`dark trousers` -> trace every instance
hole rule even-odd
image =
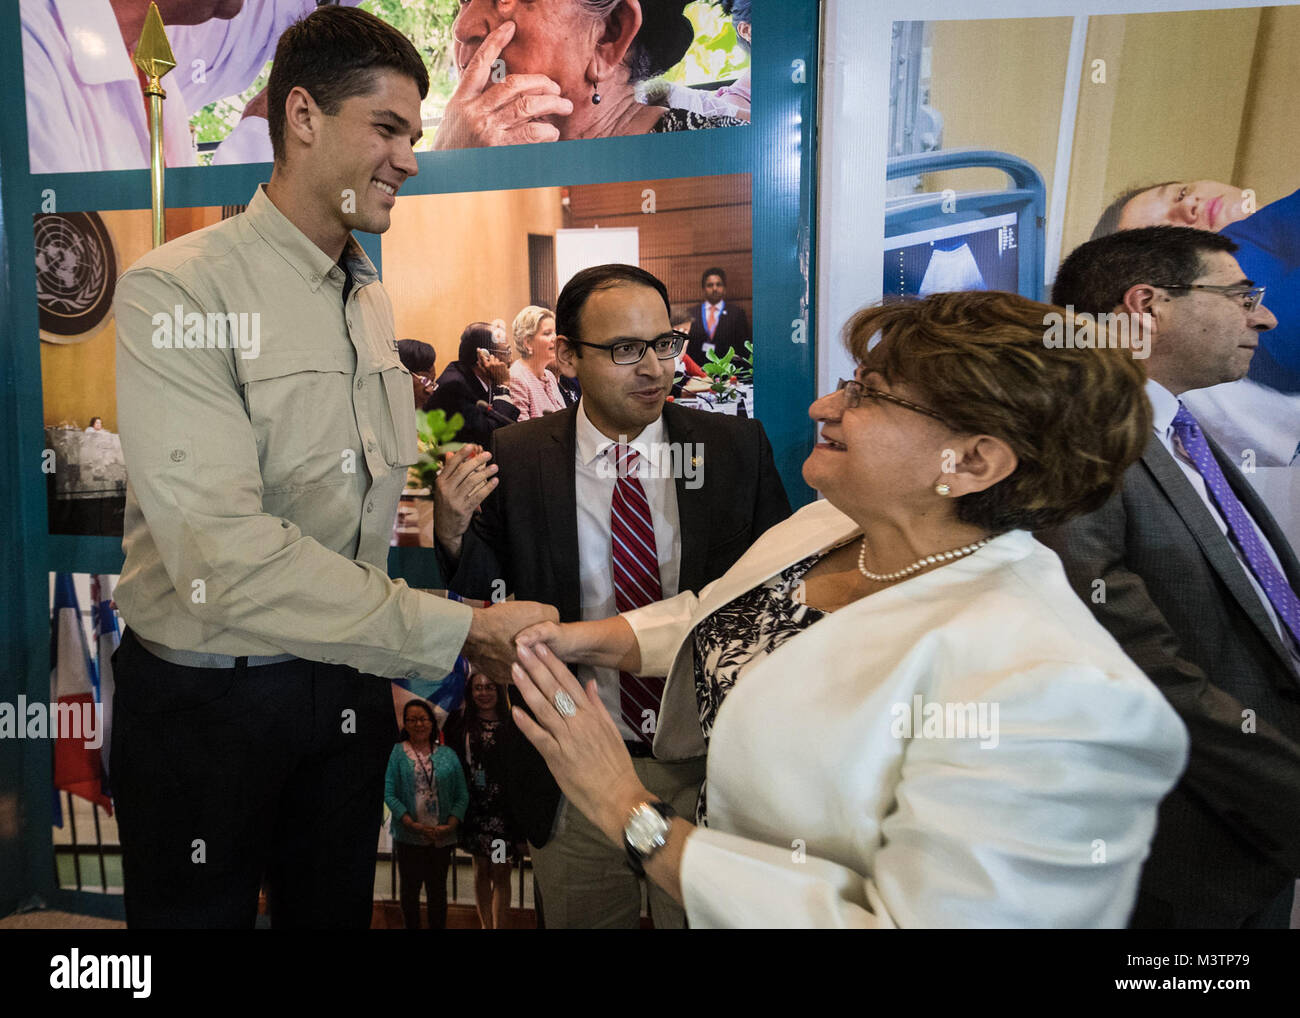
[[[432,930],[446,929],[447,903],[447,877],[455,846],[436,847],[431,845],[416,845],[394,840],[393,845],[396,853],[400,885],[399,891],[400,903],[406,929],[419,929],[419,897],[422,886],[426,894],[428,928]]]
[[[397,733],[389,681],[343,666],[297,660],[265,666],[224,669],[187,668],[164,662],[144,649],[128,629],[114,657],[114,729],[110,763],[123,860],[126,919],[130,927],[253,928],[261,883],[266,882],[272,925],[276,928],[368,928],[371,920],[375,861],[386,767]]]

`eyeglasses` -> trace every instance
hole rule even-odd
[[[1242,302],[1243,309],[1248,312],[1253,311],[1259,306],[1262,301],[1266,288],[1262,286],[1256,287],[1250,287],[1227,285],[1193,284],[1167,284],[1153,283],[1149,285],[1171,290],[1202,290],[1217,293],[1225,296],[1239,298]]]
[[[608,350],[615,365],[626,365],[639,363],[645,355],[647,347],[652,347],[657,358],[661,360],[673,359],[681,353],[689,339],[688,334],[678,331],[671,331],[661,335],[650,341],[627,339],[622,339],[610,344],[599,344],[571,339],[567,340],[572,344]]]
[[[836,392],[843,392],[845,409],[856,409],[864,399],[893,403],[906,409],[923,414],[946,424],[946,419],[936,412],[920,405],[864,385],[859,381],[842,379],[838,382]]]
[[[405,720],[405,725],[408,727],[419,725],[426,725],[431,724],[430,720],[426,717],[412,717]]]

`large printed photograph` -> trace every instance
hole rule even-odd
[[[346,6],[358,6],[397,27],[412,41],[429,71],[429,91],[421,107],[423,134],[416,151],[663,133],[747,124],[750,118],[750,49],[753,0],[340,0]],[[150,141],[141,79],[132,61],[149,7],[147,0],[20,0],[30,172],[53,173],[148,168]],[[266,84],[280,33],[318,6],[316,0],[156,0],[177,65],[163,79],[164,159],[168,167],[272,162]]]
[[[485,396],[493,384],[510,385],[524,420],[577,401],[581,391],[555,361],[554,301],[566,281],[583,268],[614,261],[640,266],[664,281],[672,302],[672,326],[689,337],[678,358],[673,400],[686,406],[739,417],[754,415],[751,176],[744,174],[402,197],[382,241],[381,272],[393,305],[400,357],[412,376],[412,404],[424,447],[399,510],[393,545],[433,546],[431,488],[441,454],[463,442],[486,443],[489,429],[509,422],[481,419],[473,395]],[[44,420],[44,460],[50,533],[120,537],[125,512],[126,470],[117,425],[116,324],[111,307],[118,273],[150,250],[151,221],[145,209],[34,215]],[[237,215],[243,205],[168,209],[166,236],[173,239]],[[251,358],[276,341],[258,329],[225,338]],[[540,386],[557,404],[533,407],[528,398]],[[434,234],[460,238],[453,244],[429,245]]]
[[[1300,7],[1093,16],[1081,41],[1071,18],[894,23],[888,168],[883,293],[924,295],[945,290],[1010,290],[1038,300],[1047,297],[1062,261],[1084,242],[1126,230],[1159,225],[1187,226],[1220,234],[1238,245],[1233,256],[1252,286],[1264,288],[1258,344],[1244,379],[1185,392],[1182,398],[1208,433],[1238,461],[1294,541],[1300,540],[1300,471],[1294,469],[1300,438],[1300,139],[1294,128],[1292,98],[1300,86]]]

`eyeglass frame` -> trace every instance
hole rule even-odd
[[[689,341],[689,334],[676,330],[671,330],[657,336],[649,341],[632,338],[623,338],[608,344],[600,344],[564,337],[565,341],[574,345],[591,347],[608,351],[613,363],[620,366],[627,366],[640,363],[648,349],[665,337],[672,336],[675,340],[674,349],[666,356],[656,354],[656,358],[661,361],[674,359],[681,354]],[[641,348],[635,359],[621,362],[614,358],[613,349],[618,346],[629,345],[638,344]]]
[[[855,379],[839,379],[835,392],[844,392],[845,409],[855,409],[859,407],[864,397],[890,402],[912,411],[923,414],[950,426],[948,421],[935,411],[920,405],[866,385]]]
[[[1168,290],[1202,290],[1216,293],[1226,296],[1237,296],[1253,302],[1242,305],[1247,313],[1254,311],[1262,304],[1266,286],[1251,286],[1224,284],[1181,284],[1151,283],[1147,285]]]

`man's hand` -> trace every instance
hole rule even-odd
[[[467,65],[459,82],[448,102],[433,147],[440,150],[553,141],[559,139],[560,129],[542,119],[549,116],[567,117],[574,111],[572,102],[560,95],[560,85],[543,74],[510,74],[498,81],[492,81],[494,65],[515,33],[515,21],[506,21],[487,36]]]
[[[539,622],[558,622],[558,612],[554,607],[534,602],[502,602],[483,609],[475,609],[463,652],[475,667],[500,684],[510,683],[511,666],[516,657],[514,638],[522,630]]]
[[[481,368],[488,376],[493,387],[507,385],[509,381],[509,366],[493,354],[484,349],[478,351],[479,364]]]
[[[476,445],[467,445],[458,451],[448,454],[434,484],[434,531],[437,542],[451,558],[458,560],[464,536],[476,511],[484,499],[499,483],[495,475],[499,468],[491,462],[491,455]]]

